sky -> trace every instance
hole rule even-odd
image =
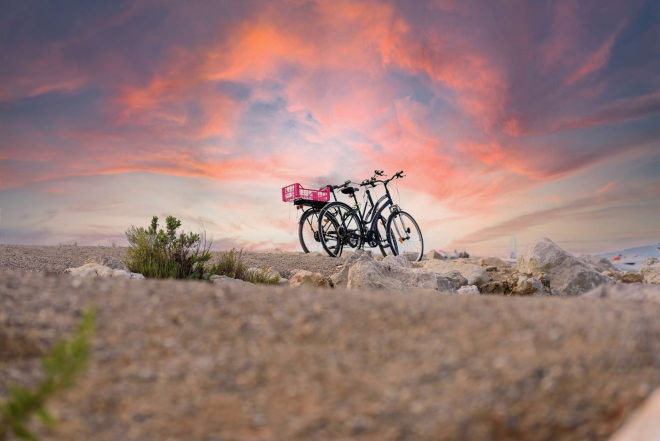
[[[0,243],[125,245],[124,231],[131,225],[147,225],[152,215],[179,217],[187,230],[205,231],[218,248],[297,249],[297,209],[281,201],[281,187],[296,181],[309,188],[367,178],[377,169],[406,173],[394,192],[397,203],[418,220],[428,249],[464,249],[474,254],[508,255],[514,239],[518,248],[544,235],[573,252],[596,253],[660,241],[660,3],[652,0],[541,1],[485,0],[371,1],[318,0],[185,2],[157,0],[98,2],[23,1],[6,4],[0,16]]]

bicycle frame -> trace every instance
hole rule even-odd
[[[365,240],[369,241],[373,238],[374,232],[377,228],[377,220],[381,217],[382,213],[388,206],[395,207],[388,188],[386,183],[384,183],[385,193],[374,203],[370,190],[365,187],[365,192],[367,201],[363,207],[361,207],[354,192],[352,195],[356,205],[356,210],[360,216],[360,220],[362,228],[361,234]],[[367,229],[367,225],[370,227]]]

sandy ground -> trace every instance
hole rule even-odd
[[[80,283],[66,275],[0,269],[0,396],[5,396],[8,383],[32,384],[39,375],[39,357],[57,338],[68,334],[86,306],[93,305],[99,312],[92,367],[73,388],[54,399],[50,406],[61,422],[52,429],[37,429],[44,440],[521,440],[605,440],[660,383],[660,305],[639,302],[573,298],[462,296],[437,293],[394,293],[264,287],[230,290],[206,282],[115,280],[85,280]],[[9,260],[4,247],[0,259],[3,266],[17,265],[16,251]],[[56,273],[55,264],[45,257],[32,259]]]
[[[126,247],[76,246],[67,245],[59,246],[32,246],[0,245],[0,268],[61,274],[66,268],[81,266],[89,261],[105,257],[121,260],[125,257]],[[283,277],[289,277],[292,269],[303,269],[315,272],[319,272],[327,276],[332,275],[342,263],[342,259],[333,258],[317,253],[305,254],[301,252],[266,253],[245,251],[243,255],[245,264],[249,267],[272,267],[280,272]]]

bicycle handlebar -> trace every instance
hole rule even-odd
[[[377,182],[386,185],[393,180],[405,177],[403,174],[403,170],[400,171],[391,176],[389,179],[384,180],[376,179],[376,176],[384,176],[384,172],[382,171],[375,170],[375,175],[372,177],[363,181],[360,185],[365,186],[371,185],[369,186],[375,187]]]
[[[318,190],[323,190],[329,187],[333,190],[343,188],[348,186],[351,182],[350,180],[346,180],[343,184],[335,185],[333,185],[329,184],[322,187]]]
[[[403,170],[396,173],[386,180],[376,179],[376,177],[380,177],[384,176],[384,170],[374,170],[374,176],[368,179],[363,180],[359,185],[362,186],[368,186],[375,187],[377,183],[381,183],[386,185],[393,180],[405,177],[403,174]],[[353,181],[347,180],[342,184],[338,185],[328,185],[321,188],[322,190],[329,187],[333,190],[344,188],[350,185]]]

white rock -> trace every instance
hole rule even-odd
[[[111,277],[116,278],[124,278],[128,279],[132,278],[130,272],[125,270],[120,269],[116,269],[112,271]],[[143,277],[141,274],[139,275]]]
[[[519,272],[533,275],[535,277],[540,277],[543,273],[549,282],[553,294],[578,295],[586,292],[602,284],[615,283],[612,279],[592,269],[585,263],[562,249],[548,238],[543,238],[530,245],[525,254],[519,257],[518,262]]]
[[[422,267],[437,274],[444,277],[451,277],[453,273],[457,272],[466,279],[468,285],[478,285],[486,283],[492,279],[485,269],[479,265],[473,263],[456,260],[428,260]]]
[[[395,266],[402,268],[411,268],[412,266],[408,258],[401,255],[397,256],[389,255],[382,259],[381,263],[386,265]]]
[[[610,441],[656,441],[660,440],[660,387],[645,401],[643,405],[639,408],[627,419],[622,428],[617,431],[610,439]]]
[[[350,267],[356,262],[364,255],[373,256],[370,250],[364,250],[360,249],[350,254],[344,264],[339,271],[331,276],[331,280],[335,287],[346,287],[348,280],[348,275]],[[296,270],[292,273],[295,274]]]
[[[644,260],[641,267],[641,272],[643,276],[646,283],[660,284],[660,262],[657,258],[651,257]]]
[[[478,295],[481,293],[476,285],[467,285],[459,288],[457,291],[458,294],[467,295]]]
[[[346,278],[347,282],[345,286],[349,289],[380,289],[402,291],[408,288],[419,288],[443,291],[453,291],[454,287],[449,279],[440,276],[431,271],[407,266],[400,258],[385,259],[381,262],[376,261],[371,254],[363,253],[358,260],[344,266],[348,269]]]
[[[122,269],[113,269],[107,266],[91,262],[78,267],[66,269],[65,272],[75,277],[107,278],[121,278],[144,279],[143,275],[136,273],[131,273]]]

